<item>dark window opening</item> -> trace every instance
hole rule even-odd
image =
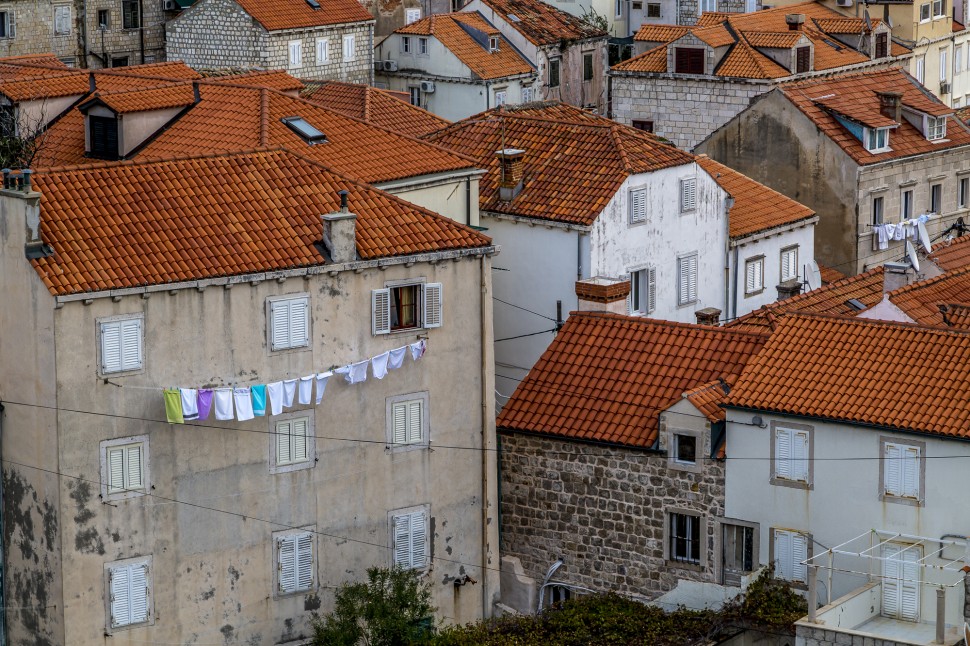
[[[109,19],[110,14],[108,9],[103,9],[97,11],[97,17],[98,25],[99,29],[105,29],[109,28]]]
[[[696,437],[688,435],[675,434],[675,461],[692,464],[696,463]]]
[[[679,47],[675,49],[675,72],[689,74],[704,74],[704,58],[705,50],[696,48],[687,48]]]
[[[583,81],[589,81],[593,79],[593,53],[588,53],[583,55]]]
[[[139,10],[139,0],[122,0],[123,24],[123,29],[136,29],[141,27],[141,18]]]
[[[661,3],[647,3],[647,18],[661,18]]]
[[[8,11],[0,12],[0,38],[14,38],[13,12]]]
[[[113,57],[111,60],[111,67],[125,67],[129,65],[129,59],[128,55],[123,57]]]
[[[669,548],[670,560],[680,562],[695,564],[700,564],[700,518],[686,514],[670,513],[669,518],[670,534],[669,538],[670,542]]]
[[[92,157],[109,160],[115,160],[119,159],[118,140],[118,124],[116,118],[108,117],[89,116],[90,128],[90,139],[91,149],[90,153]]]
[[[549,87],[558,87],[560,84],[560,59],[554,59],[549,61]]]
[[[796,49],[796,73],[802,73],[810,71],[811,65],[811,51],[810,47],[800,47]]]
[[[730,585],[739,585],[741,579],[740,575],[754,570],[755,565],[753,545],[754,541],[754,527],[725,524],[723,528],[723,535],[722,568],[724,583]]]
[[[942,184],[935,184],[930,187],[931,189],[930,212],[937,214],[941,214],[942,198]]]
[[[884,33],[876,34],[875,57],[878,58],[883,58],[888,56],[888,35]]]
[[[632,120],[632,127],[646,132],[653,133],[654,131],[654,120]]]
[[[419,314],[420,308],[421,285],[408,285],[390,289],[391,305],[390,309],[391,317],[391,330],[398,330],[421,327]]]
[[[880,196],[873,199],[872,208],[872,225],[879,225],[883,224],[884,214],[884,198]]]

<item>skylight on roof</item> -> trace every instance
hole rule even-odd
[[[282,121],[286,125],[303,139],[310,145],[327,142],[327,138],[324,134],[301,117],[297,116],[283,118]]]
[[[513,22],[520,22],[520,21],[519,17],[514,14],[509,13],[511,14],[508,14],[508,18]]]
[[[320,5],[318,1],[316,0],[305,0],[309,6],[313,9],[320,9]]]

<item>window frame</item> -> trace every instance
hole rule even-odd
[[[760,523],[732,518],[721,517],[716,519],[717,525],[715,535],[715,553],[717,557],[717,580],[725,585],[729,584],[725,579],[725,553],[727,546],[724,539],[726,529],[732,527],[751,531],[751,563],[752,569],[746,571],[743,567],[738,570],[739,576],[760,570]]]
[[[432,534],[430,528],[432,519],[430,513],[430,504],[423,504],[392,510],[387,513],[387,536],[390,564],[393,568],[397,566],[407,569],[423,572],[428,570],[432,564]],[[396,522],[398,518],[409,517],[419,513],[424,515],[424,562],[419,564],[413,563],[414,555],[412,550],[408,565],[399,565],[396,560]]]
[[[98,9],[96,14],[96,18],[98,22],[98,28],[99,30],[103,25],[105,29],[110,28],[110,16],[111,14],[110,9]],[[105,19],[103,22],[101,19],[102,13]]]
[[[655,120],[640,120],[634,119],[631,124],[633,128],[646,132],[653,134],[655,126]]]
[[[521,88],[521,103],[524,104],[530,103],[534,101],[534,88],[527,86]]]
[[[105,632],[109,635],[128,630],[155,625],[154,598],[154,576],[152,555],[145,555],[110,562],[103,564],[103,574],[105,617]],[[112,618],[112,602],[111,583],[113,571],[145,564],[147,568],[146,581],[146,621],[128,623],[121,625],[113,625]]]
[[[310,294],[306,292],[294,293],[267,297],[265,303],[265,320],[267,352],[271,355],[276,355],[289,352],[305,352],[311,349],[312,341],[312,315]],[[307,304],[305,310],[306,314],[305,326],[306,330],[306,339],[305,343],[274,347],[274,335],[273,308],[276,303],[291,302],[303,301]],[[288,335],[292,338],[292,329]],[[292,322],[291,317],[288,321],[288,325]]]
[[[942,47],[939,51],[939,60],[940,64],[939,69],[939,77],[940,82],[945,82],[947,79],[947,75],[948,49]]]
[[[690,306],[698,301],[698,292],[699,255],[697,251],[677,256],[677,299],[678,307]],[[693,260],[694,286],[693,294],[688,293],[686,299],[682,298],[683,294],[682,284],[685,278],[684,273],[685,265],[682,263]]]
[[[145,317],[144,312],[133,313],[97,318],[95,326],[95,334],[97,350],[97,373],[99,377],[108,378],[121,377],[143,373],[147,362],[145,338]],[[140,334],[139,349],[140,359],[138,368],[124,369],[124,355],[123,351],[119,370],[107,370],[104,361],[103,325],[108,324],[121,323],[134,320],[140,321]]]
[[[927,443],[922,441],[883,435],[878,438],[879,458],[879,468],[878,497],[880,501],[920,507],[925,505],[926,449]],[[909,496],[902,493],[892,493],[888,491],[886,480],[888,473],[885,454],[888,445],[914,448],[919,450],[917,482],[918,491],[916,496]]]
[[[494,89],[494,107],[497,107],[508,104],[508,95],[506,87],[501,89]]]
[[[770,484],[775,485],[810,490],[814,489],[814,440],[815,430],[813,426],[792,422],[783,422],[772,421],[769,426],[770,430]],[[779,429],[795,432],[806,432],[808,436],[808,455],[804,470],[804,479],[778,475],[778,465],[780,461],[777,456],[777,437]],[[793,457],[788,459],[793,465],[797,464]]]
[[[273,586],[273,597],[279,598],[302,595],[317,588],[319,579],[317,569],[319,558],[319,548],[314,524],[299,528],[273,532],[271,546],[272,552]],[[298,541],[300,536],[310,536],[310,565],[312,580],[308,587],[299,587],[298,582],[296,587],[285,591],[281,589],[281,576],[280,553],[283,540],[294,540]],[[295,562],[295,568],[299,570],[299,563]]]
[[[889,128],[870,128],[866,127],[864,130],[864,139],[863,143],[866,150],[874,154],[890,151],[889,138]],[[884,138],[883,139],[880,146],[880,138]]]
[[[628,192],[628,209],[627,226],[639,226],[647,223],[647,199],[648,195],[646,186],[638,186],[640,187],[630,188]],[[637,207],[638,199],[642,205],[642,212]]]
[[[342,38],[342,53],[344,62],[351,62],[356,60],[356,40],[354,34],[345,34]],[[349,43],[350,47],[347,47]]]
[[[932,5],[932,15],[934,20],[938,18],[946,18],[946,0],[933,0]]]
[[[267,416],[269,427],[268,431],[269,439],[269,473],[278,474],[313,468],[317,462],[315,442],[315,418],[314,409],[309,409],[290,412],[277,416]],[[307,455],[305,459],[280,463],[279,458],[279,440],[280,434],[278,428],[280,424],[293,422],[300,419],[306,420],[306,449]]]
[[[61,37],[70,36],[73,30],[72,27],[72,8],[70,4],[60,4],[52,6],[52,29],[54,37]],[[63,12],[63,10],[67,10],[67,31],[58,31],[58,11]]]
[[[583,81],[592,81],[594,77],[594,68],[593,64],[594,58],[594,52],[583,52]]]
[[[680,181],[680,213],[685,214],[697,211],[697,178],[695,177],[682,178]]]
[[[315,56],[316,64],[319,65],[330,63],[329,44],[329,38],[315,38]],[[321,58],[321,52],[323,55]]]
[[[943,195],[942,190],[943,186],[941,182],[930,184],[929,190],[930,196],[929,211],[934,214],[939,215],[942,213],[942,203]]]
[[[811,71],[811,46],[801,46],[795,48],[795,73],[806,73]]]
[[[925,3],[920,3],[920,13],[919,22],[922,23],[928,22],[932,20],[932,2]]]
[[[410,104],[417,107],[421,107],[421,93],[420,86],[410,85],[408,86],[409,100]]]
[[[916,58],[916,74],[915,72],[916,79],[920,84],[924,84],[925,80],[925,55]]]
[[[422,16],[422,12],[420,8],[405,8],[405,25],[421,20]]]
[[[291,40],[287,42],[288,62],[287,69],[293,70],[296,69],[301,69],[303,66],[303,61],[302,40]],[[294,53],[296,53],[296,59],[294,59]]]
[[[662,18],[662,3],[657,3],[647,2],[646,9],[646,18]]]
[[[704,75],[706,72],[706,49],[702,47],[675,47],[674,58],[674,72],[678,74],[685,74]],[[699,57],[699,71],[696,70]],[[681,52],[684,52],[682,56]]]
[[[927,116],[926,137],[928,141],[935,141],[943,139],[946,137],[946,117],[937,117]]]
[[[877,59],[887,57],[889,54],[889,40],[888,33],[883,32],[876,34],[875,41],[874,57]]]
[[[644,316],[654,313],[656,309],[656,267],[652,265],[647,265],[629,271],[631,289],[628,307],[628,314],[635,316]]]
[[[792,245],[782,248],[779,257],[779,269],[780,283],[784,283],[798,278],[798,265],[799,245]],[[793,254],[793,258],[790,264],[793,271],[792,275],[786,276],[784,271],[785,265],[785,258],[786,254]]]
[[[901,218],[903,219],[911,219],[913,215],[914,192],[912,188],[902,188],[900,200]]]
[[[418,36],[418,45],[417,56],[429,56],[429,39],[426,37],[422,37]]]
[[[406,35],[401,37],[401,52],[408,55],[413,54],[411,44],[411,37]]]
[[[800,535],[805,538],[806,546],[806,560],[812,558],[814,554],[813,546],[814,544],[813,537],[810,532],[782,527],[769,527],[769,564],[774,565],[776,562],[776,544],[777,540],[776,536],[778,532],[783,532],[794,535]],[[808,565],[804,566],[804,580],[794,578],[797,574],[796,569],[797,564],[794,560],[794,553],[793,551],[792,572],[792,578],[788,579],[780,576],[780,568],[775,567],[775,578],[780,580],[787,581],[792,587],[800,589],[807,589],[808,569]]]
[[[444,305],[443,283],[427,282],[425,277],[390,281],[386,282],[383,288],[371,290],[371,312],[372,336],[391,335],[443,327]],[[408,327],[393,327],[393,308],[394,302],[393,295],[395,290],[409,287],[417,288],[418,294],[415,304],[416,325]],[[384,305],[379,302],[382,297],[386,297],[387,317],[387,329],[378,326],[377,313],[377,308]],[[433,320],[429,321],[428,310],[429,291],[432,293],[431,298],[435,298],[434,291],[437,291],[438,306],[437,321]]]
[[[385,401],[385,434],[386,440],[385,453],[398,453],[431,448],[430,435],[430,404],[429,391],[420,391],[387,397]],[[421,438],[417,441],[394,443],[394,426],[393,421],[395,408],[403,404],[408,404],[420,401],[421,413]]]
[[[101,497],[103,501],[117,501],[144,496],[149,492],[151,485],[151,477],[149,443],[149,435],[143,435],[124,437],[101,441],[99,445],[100,479]],[[132,489],[110,492],[108,472],[109,472],[108,459],[109,451],[119,448],[125,448],[139,445],[141,453],[142,486],[136,489]]]
[[[958,208],[967,208],[970,201],[970,177],[965,175],[958,177]]]
[[[549,58],[548,83],[549,88],[556,88],[560,87],[561,79],[561,58]]]
[[[880,195],[881,196],[874,196],[872,199],[871,215],[872,223],[875,227],[884,223],[885,213],[885,203],[884,196]]]
[[[125,30],[134,30],[142,28],[143,20],[139,10],[139,4],[138,0],[122,0],[121,4],[122,18],[122,28]],[[130,20],[131,16],[135,16],[135,21]]]
[[[702,471],[706,457],[705,450],[705,434],[699,430],[679,428],[672,428],[667,430],[665,441],[666,441],[667,463],[668,469],[684,472],[692,472],[697,473]],[[678,437],[689,438],[693,439],[695,455],[693,461],[685,461],[679,457]]]
[[[745,259],[744,277],[745,275],[744,292],[745,297],[755,296],[764,292],[765,286],[765,255],[759,255],[751,257]],[[755,278],[759,281],[758,284],[752,284],[752,274],[755,274]],[[753,273],[752,269],[757,269]]]
[[[664,509],[663,557],[667,567],[704,571],[707,566],[707,543],[708,525],[706,516],[700,511],[678,507],[669,507]],[[677,537],[673,535],[675,515],[693,519],[693,524],[697,531],[697,546],[698,556],[696,561],[689,556],[684,561],[674,556],[673,542]]]

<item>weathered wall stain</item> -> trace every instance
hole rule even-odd
[[[78,525],[75,537],[75,548],[81,553],[95,553],[101,555],[105,554],[104,543],[95,527],[81,527],[94,519],[96,514],[87,507],[92,497],[90,483],[82,480],[68,482],[69,496],[75,503],[77,511],[73,519]]]

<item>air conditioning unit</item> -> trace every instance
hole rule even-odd
[[[162,0],[162,7],[163,11],[177,11],[181,9],[181,7],[176,0]]]
[[[940,84],[940,94],[949,94],[951,89],[950,87],[950,83],[943,80]]]
[[[836,0],[836,5],[840,7],[850,7],[854,4],[853,0]]]
[[[383,61],[383,71],[388,72],[396,72],[398,69],[398,63],[392,60]]]
[[[435,86],[434,82],[428,81],[422,81],[420,87],[421,91],[425,93],[435,93]]]

